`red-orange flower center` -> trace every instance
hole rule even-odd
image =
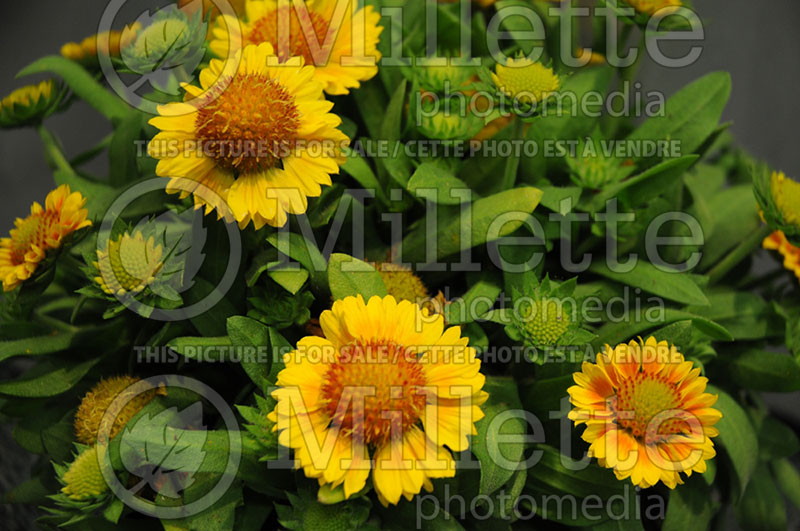
[[[221,83],[222,91],[210,91],[206,101],[198,111],[196,120],[197,136],[203,153],[213,158],[220,167],[241,174],[264,171],[274,167],[291,148],[295,140],[299,126],[299,113],[292,95],[276,81],[263,75],[246,74],[234,76],[228,84]]]
[[[416,354],[397,344],[354,343],[341,349],[339,359],[329,367],[323,379],[321,395],[332,426],[341,426],[345,433],[353,433],[356,438],[362,437],[367,444],[380,445],[392,436],[400,436],[408,428],[416,424],[422,415],[426,400],[423,388],[426,382],[422,367],[417,361]]]
[[[316,38],[315,47],[319,46],[322,57],[327,57],[328,53],[323,49],[328,31],[329,23],[315,12],[308,11],[308,18],[304,18],[302,25],[296,10],[287,7],[276,10],[272,10],[254,22],[244,40],[244,44],[258,44],[262,42],[268,42],[273,45],[280,62],[285,62],[291,57],[302,56],[306,64],[315,65],[314,57],[308,44],[308,40]],[[291,14],[287,14],[286,10],[290,10]]]
[[[44,250],[47,246],[46,243],[53,231],[53,227],[58,223],[59,219],[58,213],[54,211],[44,211],[37,214],[33,214],[23,220],[23,222],[17,226],[12,236],[11,247],[11,260],[14,265],[18,265],[24,262],[25,255],[31,250],[34,245]]]
[[[675,385],[659,374],[643,372],[638,372],[634,378],[625,379],[621,383],[616,396],[612,398],[612,408],[617,414],[617,420],[618,424],[632,433],[634,437],[650,442],[654,441],[659,437],[684,431],[687,423],[670,412],[678,409],[681,402],[679,393]]]

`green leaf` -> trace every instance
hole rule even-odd
[[[706,198],[708,208],[714,218],[712,227],[701,225],[705,239],[705,243],[702,249],[703,255],[699,267],[701,271],[705,271],[715,264],[730,250],[740,243],[745,236],[751,233],[759,227],[761,223],[758,212],[758,206],[753,196],[753,188],[751,184],[734,186],[714,193]]]
[[[386,288],[380,275],[374,267],[362,261],[345,254],[335,253],[330,256],[328,267],[328,276],[331,293],[335,299],[342,299],[349,296],[363,295],[365,301],[376,295],[382,297],[387,294]]]
[[[690,320],[697,329],[713,339],[724,341],[733,341],[733,337],[725,328],[703,316],[680,310],[665,308],[661,314],[660,318],[645,316],[645,319],[636,319],[627,316],[618,322],[609,323],[600,328],[598,332],[599,339],[592,344],[598,346],[607,343],[613,345],[628,341],[632,338],[660,325],[667,325],[679,321]]]
[[[278,250],[278,251],[299,263],[311,274],[311,281],[316,292],[327,288],[327,263],[317,246],[300,234],[289,232],[283,232],[281,233],[272,233],[267,238],[267,242]]]
[[[767,461],[777,460],[791,457],[800,451],[800,441],[795,433],[793,429],[774,417],[770,416],[766,416],[762,420],[758,429],[758,440],[760,456],[761,459]]]
[[[186,358],[215,361],[224,361],[231,345],[231,339],[227,336],[220,336],[218,337],[180,337],[170,340],[166,345]]]
[[[267,356],[265,360],[261,360],[264,352],[268,352],[270,332],[270,328],[253,319],[242,316],[232,316],[227,319],[227,330],[233,345],[239,347],[245,347],[245,350],[240,353],[241,365],[252,381],[261,389],[266,387],[272,363],[272,356]],[[252,356],[247,354],[252,352]]]
[[[737,340],[752,339],[760,339],[766,337],[780,337],[784,332],[784,321],[765,300],[755,293],[730,291],[726,290],[714,292],[708,295],[709,305],[688,307],[686,311],[702,315],[722,326]]]
[[[273,269],[268,272],[268,276],[278,284],[290,293],[295,296],[309,278],[309,272],[305,269],[294,269],[286,268],[284,269]]]
[[[521,465],[525,444],[526,423],[522,416],[522,407],[517,392],[516,384],[512,378],[489,376],[483,389],[489,393],[489,400],[481,407],[486,416],[476,423],[477,434],[472,441],[472,452],[478,458],[481,467],[480,486],[480,494],[491,494],[508,482]]]
[[[708,305],[709,301],[697,284],[686,273],[662,271],[649,262],[639,259],[633,269],[627,272],[613,272],[604,261],[594,262],[589,270],[604,277],[629,286],[637,287],[645,291],[683,304]]]
[[[787,354],[777,353],[759,350],[748,350],[731,359],[729,367],[734,382],[745,388],[759,391],[772,392],[788,392],[800,390],[800,365],[795,358]]]
[[[466,200],[463,196],[465,190],[469,190],[469,186],[453,175],[439,164],[431,162],[423,162],[415,171],[409,180],[407,186],[408,191],[418,197],[443,205],[454,205],[462,203]],[[459,190],[460,193],[452,194],[452,190]]]
[[[758,465],[758,442],[754,428],[743,408],[729,395],[716,387],[709,385],[706,392],[718,395],[718,399],[714,407],[722,413],[722,417],[715,426],[719,429],[719,436],[714,440],[719,443],[726,449],[733,474],[734,500],[741,500],[746,488]]]
[[[463,296],[452,301],[444,307],[444,314],[447,322],[452,325],[459,325],[469,323],[488,312],[500,294],[502,290],[499,280],[493,276],[485,275],[483,278],[471,284],[469,290]]]
[[[46,56],[27,66],[18,73],[18,77],[28,75],[42,73],[53,73],[61,77],[74,94],[86,102],[111,121],[123,120],[132,110],[121,98],[107,90],[82,67],[76,63],[61,56]]]
[[[562,215],[568,214],[577,204],[582,192],[581,187],[566,187],[544,186],[541,189],[543,193],[540,203],[546,208]],[[561,203],[565,200],[569,200],[567,204],[571,207],[569,210],[563,209]]]
[[[731,92],[731,77],[727,72],[714,72],[688,85],[669,98],[665,105],[665,115],[651,117],[627,137],[629,141],[651,141],[655,139],[663,139],[679,141],[682,154],[687,155],[695,152],[716,129]],[[639,157],[636,162],[652,165],[660,161],[662,157],[655,156],[647,159]]]
[[[737,521],[742,529],[756,529],[766,531],[783,531],[787,529],[787,520],[786,509],[779,491],[766,464],[761,464],[753,475],[743,497],[734,507],[734,512]]]
[[[384,204],[388,204],[388,200],[385,195],[383,188],[369,165],[359,154],[348,147],[343,150],[347,158],[346,162],[341,166],[341,170],[353,177],[364,189],[374,191],[376,198]]]
[[[69,390],[83,378],[86,374],[101,358],[97,357],[85,361],[76,363],[74,360],[57,358],[44,360],[25,373],[19,379],[0,381],[0,393],[19,397],[32,398],[56,396]]]
[[[51,335],[30,337],[28,338],[0,342],[0,361],[16,356],[24,355],[29,356],[34,356],[52,353],[68,349],[77,334],[76,332],[57,332]]]
[[[795,465],[787,459],[781,459],[771,463],[771,467],[774,474],[775,480],[778,486],[783,493],[790,501],[794,506],[800,509],[800,474]]]
[[[692,476],[686,480],[686,484],[680,485],[670,492],[666,516],[662,531],[703,531],[707,529],[715,511],[712,504],[710,488],[704,483],[700,477]]]
[[[523,215],[532,213],[542,197],[542,191],[531,187],[522,187],[509,190],[476,201],[462,212],[460,207],[439,207],[440,216],[436,236],[437,256],[428,258],[434,260],[459,253],[470,247],[475,247],[511,234],[523,225]],[[425,223],[419,223],[401,242],[404,261],[419,263],[426,261],[426,247],[435,242],[429,242],[433,236]],[[501,226],[497,224],[497,219],[509,219]],[[514,213],[514,217],[500,218],[508,213]],[[489,235],[488,231],[493,224],[494,234]],[[470,238],[468,242],[463,239],[465,234]]]
[[[136,141],[140,139],[144,120],[143,113],[132,111],[126,115],[117,126],[111,140],[109,150],[110,168],[111,168],[109,181],[113,186],[118,187],[133,181],[138,177],[137,155],[139,148]]]

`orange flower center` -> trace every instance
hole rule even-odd
[[[399,345],[392,343],[385,344],[373,343],[363,344],[356,342],[341,349],[339,359],[330,366],[324,377],[321,393],[324,406],[334,426],[340,426],[345,434],[352,434],[371,445],[380,445],[393,436],[399,436],[420,420],[426,401],[422,388],[426,381],[422,367],[417,361],[416,354]]]
[[[292,95],[276,81],[263,75],[248,74],[235,76],[221,91],[212,89],[207,101],[198,111],[196,122],[198,140],[203,153],[213,158],[219,166],[225,169],[235,171],[237,175],[262,171],[275,167],[287,151],[291,149],[299,127],[299,113]]]
[[[34,245],[42,249],[48,248],[47,239],[52,232],[53,226],[58,223],[58,213],[54,211],[44,211],[37,214],[33,214],[24,219],[22,223],[17,226],[13,234],[11,244],[11,260],[14,265],[18,265],[24,262],[25,255],[31,250]]]
[[[324,45],[329,23],[318,14],[310,11],[308,13],[310,21],[306,18],[302,25],[295,10],[287,6],[278,10],[272,10],[252,24],[250,31],[244,38],[244,44],[258,44],[265,42],[271,43],[280,62],[285,62],[291,57],[302,56],[306,63],[314,66],[315,62],[307,41],[315,37],[320,48]],[[290,16],[285,13],[287,9],[291,10]],[[280,24],[280,32],[281,42],[278,39]],[[305,31],[309,32],[308,39],[306,38]],[[285,27],[288,19],[289,25]],[[311,35],[312,27],[314,36]],[[323,55],[327,58],[327,52]]]
[[[651,442],[661,436],[683,432],[686,425],[685,421],[676,417],[668,411],[678,409],[680,404],[680,396],[675,385],[669,382],[662,376],[655,374],[640,372],[633,378],[624,380],[612,402],[617,402],[611,405],[617,414],[617,421],[620,426],[627,429],[636,437]],[[663,413],[663,417],[655,418]]]

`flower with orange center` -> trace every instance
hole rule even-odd
[[[330,175],[338,172],[344,160],[341,149],[349,140],[337,127],[342,120],[331,112],[332,104],[324,99],[321,83],[314,80],[314,67],[299,65],[269,65],[269,58],[274,56],[271,44],[249,45],[229,62],[214,59],[199,75],[201,86],[183,85],[187,93],[185,101],[171,103],[158,107],[160,116],[151,119],[149,123],[162,130],[149,144],[149,155],[158,159],[157,174],[171,179],[166,191],[186,197],[192,192],[197,209],[204,205],[207,213],[216,208],[219,217],[232,215],[242,229],[252,221],[256,229],[265,225],[282,226],[287,222],[287,213],[302,214],[307,210],[307,198],[321,195],[321,185],[331,185]]]
[[[383,505],[398,503],[403,496],[409,500],[423,488],[432,489],[431,478],[453,477],[455,465],[450,451],[466,451],[470,445],[468,436],[476,433],[474,423],[484,416],[479,406],[489,397],[482,389],[486,378],[480,373],[480,362],[457,326],[444,329],[444,320],[408,301],[398,301],[390,295],[382,298],[374,296],[366,304],[361,296],[336,301],[319,319],[325,337],[309,336],[299,340],[296,350],[283,357],[287,367],[278,374],[278,389],[271,394],[278,402],[269,417],[279,434],[279,443],[294,450],[296,462],[308,476],[331,488],[342,488],[346,498],[363,489],[372,470],[372,483]]]
[[[47,194],[44,208],[37,202],[32,203],[30,216],[23,218],[16,218],[15,228],[10,231],[10,237],[0,239],[0,276],[4,291],[10,291],[32,276],[37,267],[44,259],[48,250],[56,249],[60,247],[65,237],[77,230],[91,225],[91,221],[87,219],[88,211],[84,207],[86,200],[79,192],[71,192],[69,185],[62,185]]]
[[[651,336],[645,341],[635,341],[612,348],[608,346],[597,356],[596,363],[584,362],[581,371],[572,375],[576,384],[568,389],[574,408],[569,415],[576,425],[587,424],[581,438],[590,443],[589,455],[597,458],[601,465],[613,469],[619,480],[630,478],[635,485],[646,488],[661,481],[671,489],[683,481],[678,473],[706,472],[706,460],[714,458],[715,452],[711,438],[719,434],[714,425],[723,415],[713,407],[717,397],[705,392],[707,379],[698,375],[701,371],[665,341],[658,342]]]
[[[376,75],[381,54],[376,48],[383,28],[379,26],[380,16],[370,5],[354,11],[355,0],[309,0],[298,12],[297,3],[291,5],[287,2],[279,6],[278,0],[247,0],[245,6],[246,17],[238,21],[229,16],[217,17],[209,47],[218,57],[228,57],[236,52],[235,46],[240,42],[242,47],[251,44],[270,43],[277,52],[278,60],[285,62],[294,57],[303,58],[305,63],[316,66],[315,78],[323,84],[327,94],[348,94],[350,89],[360,87],[360,82],[368,80]]]
[[[783,264],[786,269],[794,273],[800,281],[800,249],[789,242],[784,233],[778,230],[774,232],[764,240],[762,244],[765,249],[778,251],[784,258]]]

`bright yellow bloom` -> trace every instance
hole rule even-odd
[[[153,235],[145,240],[141,232],[137,230],[133,237],[127,232],[119,235],[115,240],[109,240],[105,248],[97,251],[98,260],[93,264],[100,274],[94,279],[106,294],[120,296],[138,293],[153,282],[156,274],[160,271],[163,265],[162,261],[163,249],[162,245],[155,245]]]
[[[762,245],[765,249],[778,251],[783,256],[784,260],[783,264],[786,269],[793,272],[800,281],[800,249],[789,242],[785,235],[782,231],[775,231],[764,240]]]
[[[63,100],[65,90],[53,80],[46,80],[36,84],[18,88],[0,101],[0,127],[11,128],[37,124],[56,110]]]
[[[560,83],[558,76],[553,72],[552,68],[547,67],[540,63],[535,63],[524,57],[508,59],[506,65],[496,65],[496,73],[492,73],[492,78],[498,88],[509,96],[522,102],[532,104],[543,101],[551,94],[559,89]]]
[[[773,172],[771,178],[771,191],[773,200],[775,205],[781,214],[784,222],[800,228],[800,183],[786,177],[783,172]]]
[[[382,504],[395,504],[404,496],[409,500],[423,488],[431,490],[431,478],[451,477],[456,473],[451,451],[460,452],[469,449],[469,435],[476,434],[474,423],[484,416],[479,406],[489,397],[482,389],[486,378],[480,373],[480,362],[457,326],[444,329],[444,320],[407,301],[397,302],[393,296],[371,298],[367,303],[359,296],[336,301],[330,310],[321,313],[320,324],[325,337],[309,336],[299,340],[296,350],[284,356],[286,368],[279,373],[277,384],[280,388],[272,393],[278,404],[269,417],[276,425],[280,444],[293,449],[296,461],[308,477],[318,478],[319,484],[334,488],[342,487],[345,498],[364,488],[371,471],[373,485]]]
[[[87,218],[88,212],[84,207],[86,200],[79,192],[71,192],[69,185],[62,185],[47,194],[44,208],[37,202],[32,203],[30,216],[23,218],[16,218],[15,228],[10,231],[10,237],[0,239],[0,275],[4,291],[10,291],[32,276],[38,265],[45,257],[48,250],[60,248],[64,238],[75,231],[92,224]]]
[[[321,185],[331,185],[330,174],[336,174],[344,160],[341,149],[349,140],[337,127],[342,120],[330,111],[333,105],[324,99],[322,84],[314,79],[314,68],[310,66],[267,65],[274,53],[270,44],[249,45],[229,63],[214,59],[199,75],[202,88],[186,84],[186,101],[159,106],[159,115],[148,122],[162,131],[149,144],[148,153],[159,160],[157,174],[171,179],[166,191],[186,197],[193,191],[196,208],[205,205],[206,214],[216,207],[219,218],[227,212],[221,203],[226,203],[241,229],[252,221],[257,230],[266,224],[280,227],[287,222],[287,214],[303,214],[307,208],[307,198],[321,195]]]
[[[669,9],[664,13],[668,14],[674,12],[683,5],[682,0],[625,0],[625,2],[635,9],[637,12],[649,15],[653,15],[657,12],[663,9]]]
[[[315,78],[323,84],[325,92],[329,94],[345,94],[376,75],[381,54],[376,48],[383,28],[379,24],[381,16],[370,5],[353,12],[353,2],[340,2],[336,0],[312,0],[306,3],[307,12],[298,12],[287,3],[279,9],[277,0],[247,0],[245,5],[246,17],[235,21],[227,16],[218,17],[213,32],[214,37],[209,44],[209,49],[221,58],[232,56],[237,50],[231,48],[239,43],[243,46],[250,44],[270,43],[276,51],[280,61],[284,62],[293,57],[302,57],[307,64],[316,66]],[[347,9],[337,11],[337,4]],[[278,34],[285,39],[279,43]]]
[[[125,47],[135,38],[137,33],[141,28],[141,24],[137,22],[119,31],[113,30],[94,35],[88,36],[80,42],[69,42],[64,44],[61,48],[60,52],[63,57],[87,65],[95,63],[97,59],[98,54],[114,57],[119,57],[120,53],[120,49]]]
[[[100,496],[109,490],[108,485],[103,476],[100,468],[99,459],[97,454],[96,447],[90,447],[79,454],[79,455],[70,465],[63,477],[64,486],[61,490],[65,494],[74,500],[83,500]]]
[[[635,485],[647,488],[661,481],[671,489],[683,481],[678,473],[706,472],[706,461],[716,456],[711,438],[719,434],[714,425],[723,415],[713,407],[717,397],[705,392],[707,379],[699,376],[700,370],[682,356],[675,347],[651,337],[644,342],[633,341],[613,348],[606,346],[605,352],[598,354],[596,363],[584,362],[581,371],[572,375],[577,385],[568,389],[574,409],[568,415],[577,425],[586,423],[582,438],[590,444],[589,455],[597,458],[600,465],[613,469],[618,480],[630,478]]]
[[[127,375],[103,379],[97,383],[83,398],[74,419],[74,426],[77,440],[82,443],[91,446],[97,442],[98,434],[103,418],[112,402],[123,393],[130,398],[121,409],[114,419],[106,419],[113,422],[108,432],[110,440],[119,433],[130,420],[134,416],[158,394],[165,394],[162,389],[152,389],[141,393],[134,396],[128,388],[140,380]]]
[[[2,99],[0,106],[4,109],[13,110],[14,106],[30,107],[38,104],[43,99],[49,99],[54,91],[54,82],[51,80],[46,80],[34,85],[30,85],[18,88]]]

